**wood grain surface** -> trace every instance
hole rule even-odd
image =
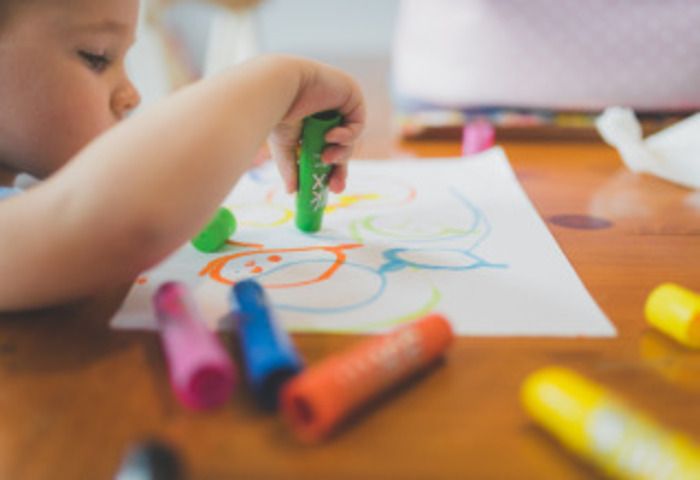
[[[605,385],[671,428],[679,429],[700,440],[700,353],[687,350],[646,327],[642,305],[654,285],[672,280],[700,292],[700,195],[651,177],[633,175],[623,168],[615,152],[599,143],[505,143],[505,148],[515,172],[534,205],[595,300],[619,330],[613,339],[459,338],[442,363],[394,391],[361,412],[327,443],[311,447],[298,444],[277,417],[258,410],[244,387],[238,390],[230,404],[213,413],[195,414],[182,409],[171,394],[157,336],[151,333],[110,331],[108,321],[127,290],[112,291],[78,304],[53,311],[0,316],[0,479],[112,479],[126,449],[136,441],[158,437],[174,446],[187,464],[191,479],[550,479],[596,479],[596,472],[570,455],[528,420],[519,403],[518,392],[524,376],[539,367],[554,364],[568,366]],[[371,157],[413,156],[426,157],[458,156],[461,147],[455,142],[402,143],[392,136],[382,63],[356,62],[353,73],[381,72],[362,76],[370,104],[369,131],[357,155]],[[294,340],[310,364],[356,340],[351,336],[297,335]],[[222,335],[233,355],[237,355],[234,337]],[[604,221],[586,229],[588,216]]]

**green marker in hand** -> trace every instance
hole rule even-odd
[[[321,229],[323,213],[326,205],[328,178],[333,167],[322,162],[321,155],[323,150],[326,145],[325,136],[329,130],[341,124],[343,118],[337,111],[323,111],[305,118],[303,125],[302,140],[298,162],[298,191],[296,199],[296,224],[299,229],[305,232],[315,232]]]

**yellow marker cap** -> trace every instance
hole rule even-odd
[[[645,316],[650,324],[685,345],[691,347],[700,348],[700,296],[692,291],[673,283],[666,283],[657,287],[650,293],[645,306]]]
[[[521,398],[524,406],[530,416],[561,440],[565,444],[577,452],[582,453],[588,450],[589,439],[585,431],[587,419],[591,413],[601,402],[606,395],[604,390],[597,385],[587,381],[567,368],[553,366],[540,369],[528,376],[523,385],[521,392]]]

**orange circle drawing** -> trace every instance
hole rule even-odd
[[[217,282],[227,285],[234,285],[235,282],[225,277],[222,272],[226,265],[231,261],[248,256],[263,254],[277,254],[316,251],[324,251],[334,255],[335,259],[327,269],[315,278],[307,280],[282,284],[262,284],[267,288],[291,288],[315,284],[330,279],[333,275],[346,261],[346,257],[345,250],[362,247],[362,244],[343,244],[334,246],[316,246],[292,248],[266,249],[257,249],[220,257],[207,264],[199,273],[200,276],[207,276]]]

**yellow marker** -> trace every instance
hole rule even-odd
[[[671,283],[665,283],[653,290],[647,300],[645,307],[645,313],[648,323],[685,345],[691,347],[700,348],[700,295],[693,292],[681,286]]]
[[[552,434],[563,444],[574,452],[590,461],[613,478],[629,479],[700,479],[700,448],[682,434],[666,430],[649,417],[632,409],[619,399],[599,385],[589,381],[570,370],[560,367],[548,367],[532,373],[524,383],[520,394],[525,408],[532,418]]]

